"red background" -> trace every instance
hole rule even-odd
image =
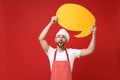
[[[42,50],[38,40],[38,37],[43,28],[47,25],[50,20],[51,16],[54,16],[58,7],[65,3],[77,3],[82,5],[88,9],[93,13],[96,18],[97,34],[97,39],[96,48],[94,54],[84,57],[75,60],[73,74],[73,80],[120,80],[120,76],[119,78],[120,72],[120,34],[119,32],[120,28],[120,10],[118,6],[119,5],[120,5],[118,1],[116,0],[2,0],[4,1],[0,1],[0,74],[0,80],[50,80],[50,73],[49,62],[47,57]],[[88,45],[90,41],[91,35],[87,37],[79,39],[72,37],[77,32],[71,32],[69,31],[71,38],[70,42],[65,46],[67,47],[78,48],[86,48]],[[47,39],[48,43],[54,47],[55,47],[54,38],[55,34],[61,27],[56,23],[51,28],[49,34],[47,35]]]

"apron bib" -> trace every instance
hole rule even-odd
[[[66,50],[65,51],[67,56],[67,60],[63,61],[56,61],[56,54],[57,50],[55,51],[54,60],[52,64],[52,67],[51,80],[72,80],[71,73],[70,64],[68,54]]]

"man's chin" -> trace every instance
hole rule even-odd
[[[64,46],[64,44],[57,44],[57,45],[59,48],[63,48]]]

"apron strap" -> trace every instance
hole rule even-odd
[[[54,62],[56,58],[57,49],[55,51],[54,58]]]
[[[65,50],[67,57],[68,62],[69,60],[69,58],[68,53],[66,48]]]

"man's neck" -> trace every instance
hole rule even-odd
[[[63,47],[58,47],[57,45],[57,50],[58,52],[62,52],[66,49]]]

